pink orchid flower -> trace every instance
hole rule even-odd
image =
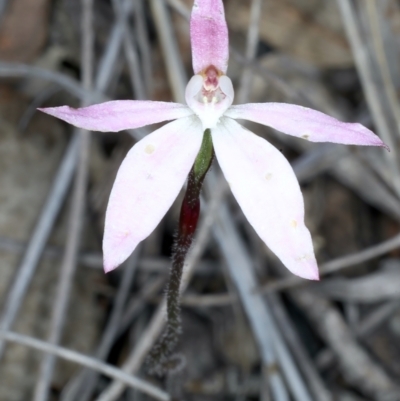
[[[169,209],[183,186],[200,148],[205,129],[210,129],[216,156],[233,194],[248,220],[260,237],[290,271],[303,278],[318,280],[318,269],[310,233],[304,222],[304,203],[298,182],[290,165],[281,152],[264,139],[247,130],[234,120],[243,119],[266,125],[284,133],[314,142],[331,142],[352,145],[386,146],[375,134],[360,124],[344,123],[315,110],[291,104],[273,103],[233,105],[234,91],[231,80],[226,76],[229,54],[228,33],[222,0],[195,0],[190,23],[194,75],[186,87],[186,105],[164,102],[121,100],[75,109],[65,106],[41,110],[78,127],[94,131],[119,131],[171,120],[175,120],[152,133],[134,145],[122,163],[112,189],[106,214],[103,248],[105,272],[111,271],[125,260],[142,240],[149,236]]]

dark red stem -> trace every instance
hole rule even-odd
[[[180,307],[180,287],[183,269],[186,256],[192,244],[200,213],[200,193],[206,173],[211,165],[213,157],[213,151],[208,164],[202,171],[202,174],[196,176],[196,171],[194,166],[189,174],[187,188],[182,204],[181,208],[178,233],[173,246],[172,262],[167,290],[167,324],[166,329],[158,344],[154,347],[149,356],[149,361],[152,371],[160,375],[172,370],[177,369],[181,362],[181,358],[176,356],[172,356],[172,352],[177,344],[181,330]]]

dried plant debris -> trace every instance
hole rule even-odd
[[[264,1],[260,18],[260,39],[277,50],[283,52],[314,65],[325,67],[347,67],[352,65],[352,58],[350,49],[343,31],[343,26],[337,6],[335,2],[328,2],[321,0],[286,0],[277,2],[271,1]],[[232,25],[234,29],[245,32],[249,23],[250,15],[250,7],[245,3],[238,0],[228,0],[226,5],[228,22]]]
[[[8,87],[2,86],[1,90],[0,119],[0,185],[2,189],[0,197],[0,242],[4,238],[16,240],[26,244],[53,178],[54,172],[65,148],[65,137],[61,126],[44,120],[40,116],[34,120],[26,133],[18,132],[16,115],[11,115],[7,110],[23,110],[28,104],[27,99],[14,92]],[[88,353],[93,347],[97,339],[102,309],[96,301],[97,289],[93,286],[87,287],[87,282],[101,281],[102,277],[97,271],[80,270],[76,278],[73,293],[73,300],[66,324],[65,336],[63,341],[66,346]],[[48,260],[41,263],[24,299],[18,318],[13,326],[13,330],[36,337],[46,337],[52,305],[56,296],[55,289],[59,268],[59,260]],[[9,344],[6,349],[0,368],[0,399],[16,401],[30,396],[37,377],[37,366],[40,361],[40,355],[23,346]],[[16,268],[22,256],[3,250],[0,251],[1,277],[0,295],[3,302],[17,274]],[[61,388],[76,368],[72,364],[61,363],[54,379],[54,388]],[[57,231],[51,239],[51,244],[62,246],[65,236],[65,219],[60,219]],[[74,333],[81,333],[77,337]],[[82,322],[86,323],[81,327]]]

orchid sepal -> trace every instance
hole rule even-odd
[[[111,192],[106,214],[103,244],[104,268],[106,272],[113,270],[126,260],[140,242],[152,232],[169,209],[183,185],[191,168],[202,143],[203,133],[199,120],[193,117],[186,117],[168,124],[139,141],[129,152],[120,167]]]
[[[205,71],[208,67],[212,66],[216,67],[219,71],[226,75],[229,57],[229,44],[227,24],[226,24],[223,4],[221,0],[195,0],[192,11],[190,22],[190,31],[192,51],[193,68],[195,75]]]
[[[188,107],[179,103],[127,100],[116,100],[77,109],[67,106],[44,108],[37,109],[62,120],[77,127],[92,131],[107,132],[117,132],[123,130],[139,128],[144,126],[186,117],[193,115],[193,111]]]
[[[291,272],[305,279],[318,280],[319,276],[310,233],[304,223],[304,203],[299,184],[287,159],[273,146],[264,139],[252,133],[230,118],[224,117],[212,133],[214,146],[217,159],[233,193],[244,214],[259,236]]]
[[[322,112],[298,105],[281,103],[259,103],[255,104],[245,104],[232,106],[224,115],[234,119],[240,119],[247,120],[271,127],[279,131],[289,135],[298,137],[313,142],[329,142],[350,145],[373,146],[384,147],[387,151],[389,148],[379,137],[366,127],[358,123],[345,123],[323,113]]]

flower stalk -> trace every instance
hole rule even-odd
[[[178,355],[172,355],[181,333],[180,302],[179,303],[181,279],[186,256],[192,244],[200,213],[200,195],[203,183],[206,175],[211,166],[214,157],[214,153],[211,136],[211,132],[208,128],[204,133],[202,144],[200,150],[188,177],[187,188],[182,204],[180,213],[178,233],[174,242],[172,256],[172,262],[166,294],[167,306],[167,323],[165,331],[161,338],[159,343],[154,347],[149,356],[149,365],[152,372],[160,375],[178,369],[182,362],[182,358]]]

